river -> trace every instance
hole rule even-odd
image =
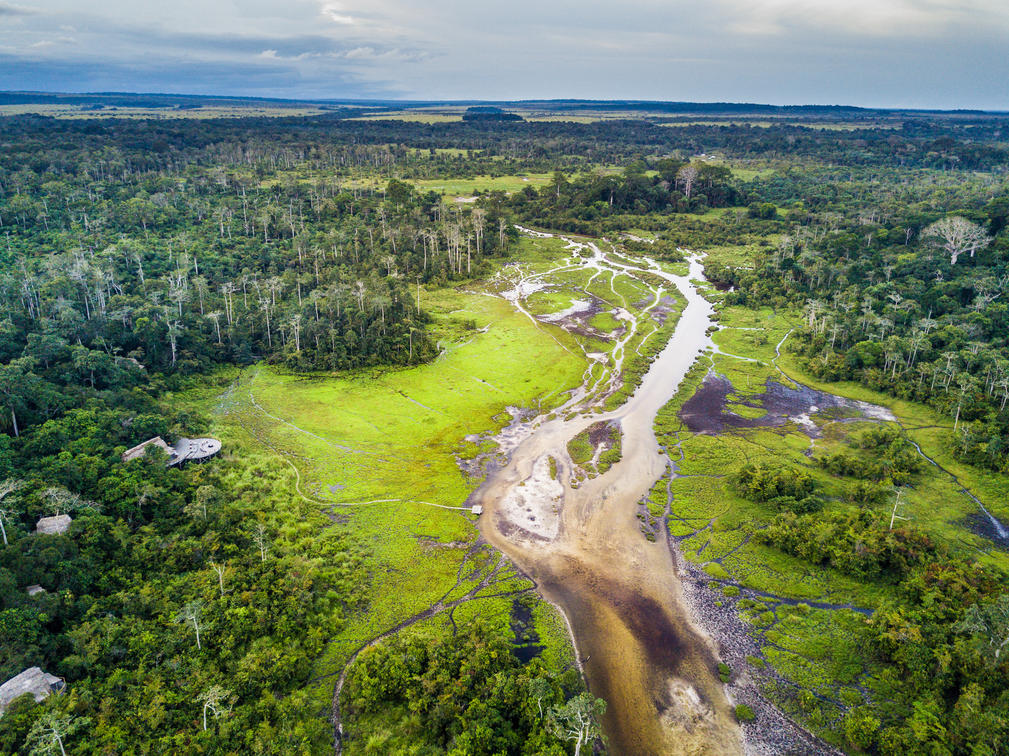
[[[608,702],[603,724],[610,752],[622,756],[647,756],[663,754],[729,754],[742,752],[742,738],[717,673],[717,659],[712,643],[693,625],[684,602],[676,565],[664,536],[650,543],[640,531],[637,505],[667,468],[668,460],[656,441],[652,426],[657,412],[676,392],[687,371],[711,341],[707,334],[713,310],[691,280],[703,280],[703,269],[698,257],[690,258],[688,276],[673,275],[646,261],[640,268],[610,259],[591,243],[591,264],[629,273],[638,270],[663,277],[685,297],[687,303],[671,337],[629,399],[615,411],[601,413],[587,390],[575,391],[562,410],[530,420],[512,446],[508,464],[490,474],[471,500],[485,509],[480,521],[482,535],[536,581],[540,593],[560,609],[568,622],[580,662],[591,692]],[[571,487],[572,464],[565,446],[572,437],[599,420],[617,421],[622,429],[622,459],[603,474]],[[555,460],[557,475],[551,475],[550,457]]]

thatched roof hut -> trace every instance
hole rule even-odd
[[[153,446],[162,449],[169,458],[170,463],[174,456],[174,451],[159,435],[146,441],[124,452],[121,459],[124,463],[143,456],[147,454],[148,447]]]
[[[175,457],[170,464],[179,464],[186,461],[203,461],[217,454],[222,449],[222,444],[219,440],[211,438],[199,438],[195,439],[181,438],[172,447]]]
[[[31,667],[0,685],[0,716],[4,713],[12,701],[26,694],[31,694],[36,702],[40,702],[54,692],[61,693],[65,687],[65,682],[60,678],[42,671],[39,667]]]
[[[66,514],[51,516],[42,518],[37,522],[35,534],[62,534],[67,530],[72,522],[72,518]]]

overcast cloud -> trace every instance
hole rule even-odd
[[[1009,3],[1003,0],[627,0],[618,3],[589,0],[175,0],[31,0],[0,2],[0,89],[63,91],[133,91],[327,98],[488,99],[573,98],[852,104],[872,106],[1009,109]]]

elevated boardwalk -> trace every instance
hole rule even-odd
[[[195,439],[181,438],[172,446],[175,458],[170,464],[180,464],[186,461],[203,461],[217,454],[222,449],[222,444],[219,440],[211,438],[199,438]]]
[[[171,447],[159,436],[147,440],[123,453],[122,458],[123,463],[145,456],[149,448],[156,447],[162,450],[168,456],[167,466],[179,465],[188,461],[201,462],[214,456],[222,449],[222,442],[213,438],[199,438],[193,439],[181,437]]]

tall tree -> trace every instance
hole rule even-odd
[[[11,501],[5,502],[6,498],[24,487],[25,481],[18,479],[8,479],[0,482],[0,533],[2,537],[4,545],[9,545],[8,540],[5,522],[9,522],[20,514],[20,509],[15,509]]]
[[[951,264],[955,265],[962,254],[969,253],[972,258],[977,251],[984,248],[991,242],[991,238],[982,227],[961,216],[952,216],[937,221],[926,228],[922,233],[922,237],[938,245],[950,255]]]
[[[606,709],[605,701],[594,697],[589,693],[581,693],[563,704],[555,706],[550,712],[552,728],[556,737],[575,742],[575,756],[580,756],[582,747],[599,737],[602,734],[600,720]]]

